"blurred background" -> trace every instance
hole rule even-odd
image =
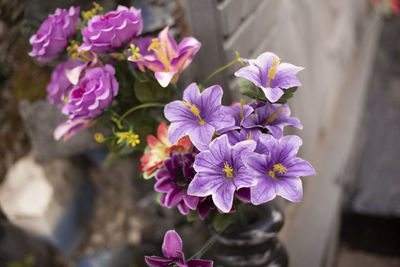
[[[145,33],[156,34],[168,24],[178,40],[190,34],[202,42],[202,47],[178,84],[181,90],[193,81],[201,81],[211,72],[235,58],[234,51],[239,51],[242,57],[253,58],[265,51],[274,51],[283,61],[306,67],[299,75],[303,85],[289,102],[293,114],[302,121],[305,130],[285,132],[299,134],[304,139],[300,155],[311,162],[318,175],[304,179],[304,197],[301,203],[287,203],[280,199],[278,204],[284,208],[286,223],[279,236],[288,250],[291,266],[308,267],[331,266],[343,267],[358,266],[383,267],[400,266],[400,165],[397,161],[400,155],[400,18],[394,15],[388,4],[377,6],[382,1],[354,0],[280,0],[134,0],[98,1],[108,11],[121,4],[142,9]],[[202,222],[186,225],[184,217],[157,204],[152,182],[138,178],[139,155],[108,166],[102,164],[107,150],[94,141],[92,130],[81,132],[66,143],[54,141],[52,134],[55,127],[65,119],[56,108],[46,101],[46,87],[55,63],[40,63],[26,54],[30,51],[29,37],[35,33],[43,20],[57,8],[80,6],[82,11],[90,9],[93,1],[0,0],[0,266],[143,266],[143,255],[160,255],[160,246],[166,230],[176,228],[184,240],[186,255],[192,255],[208,237]],[[224,103],[240,98],[233,75],[235,68],[231,68],[211,80],[224,86]]]

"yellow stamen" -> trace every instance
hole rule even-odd
[[[90,19],[104,9],[103,8],[103,7],[98,4],[99,3],[93,2],[93,6],[94,6],[91,10],[84,12],[82,12],[82,16],[84,20],[88,20]]]
[[[169,71],[169,68],[170,62],[164,50],[160,48],[166,44],[160,43],[158,38],[154,38],[153,40],[152,38],[152,44],[148,47],[148,51],[154,51],[158,58],[164,65],[166,68],[165,72],[166,71]]]
[[[240,101],[241,108],[240,113],[241,119],[245,118],[244,117],[244,101],[243,97]]]
[[[118,137],[117,144],[120,144],[124,142],[127,144],[125,145],[130,145],[133,147],[140,143],[139,135],[132,132],[134,131],[131,130],[124,132],[118,132],[114,134]]]
[[[268,117],[266,123],[263,125],[267,125],[276,119],[280,113],[281,114],[283,112],[283,108],[280,108],[277,112],[273,114]]]
[[[250,133],[246,136],[247,140],[252,140],[252,133],[250,130]]]
[[[99,143],[103,143],[105,140],[105,139],[102,133],[95,133],[94,136],[95,141]]]
[[[186,106],[190,107],[190,111],[199,119],[198,125],[199,123],[200,126],[205,125],[206,122],[201,118],[200,113],[200,112],[197,107],[193,104],[194,105],[190,104],[186,99],[185,101],[184,99],[183,104]]]
[[[130,44],[130,49],[127,51],[132,55],[128,58],[133,61],[138,60],[142,58],[142,55],[140,53],[140,48],[135,46],[134,44]]]
[[[267,76],[268,76],[268,82],[267,87],[270,87],[270,83],[273,78],[274,80],[277,70],[277,65],[280,63],[280,59],[278,58],[274,58],[273,61],[273,65],[270,69]]]
[[[71,60],[75,60],[79,57],[78,46],[79,48],[79,43],[76,41],[71,41],[71,43],[67,48],[67,52],[69,55]]]
[[[276,178],[276,174],[275,173],[277,172],[282,175],[283,173],[284,175],[287,171],[287,168],[280,163],[276,164],[274,164],[273,169],[268,172],[268,175],[273,178]]]
[[[233,170],[226,161],[224,164],[224,169],[223,167],[222,171],[225,172],[227,178],[233,178]]]

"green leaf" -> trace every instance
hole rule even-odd
[[[245,79],[239,79],[238,81],[238,85],[240,93],[253,99],[265,101],[267,101],[263,91],[251,82]]]
[[[191,210],[189,214],[187,216],[187,220],[188,222],[192,222],[198,220],[199,218],[199,216],[197,210]]]
[[[169,86],[165,88],[161,86],[160,85],[157,81],[153,79],[146,81],[141,81],[137,79],[134,84],[134,92],[136,97],[139,101],[143,103],[152,102],[169,102],[171,97],[171,90]]]
[[[280,104],[284,104],[291,98],[292,98],[295,92],[298,88],[299,87],[290,87],[292,88],[284,89],[283,88],[284,94],[282,96],[276,103]]]
[[[218,213],[217,213],[212,222],[213,227],[216,232],[219,232],[226,228],[226,227],[234,221],[235,215],[231,213],[224,214]]]

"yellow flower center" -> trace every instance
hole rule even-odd
[[[277,66],[280,62],[280,59],[278,58],[274,58],[273,61],[273,65],[270,69],[267,76],[268,78],[268,82],[267,87],[270,87],[270,83],[275,77],[277,70]]]
[[[153,40],[152,38],[152,44],[148,47],[148,51],[154,51],[158,58],[164,65],[166,68],[166,70],[164,71],[168,72],[169,71],[170,61],[168,58],[164,49],[161,47],[166,45],[162,43],[160,43],[158,38],[154,38]]]
[[[222,171],[225,172],[226,177],[230,179],[233,178],[233,170],[226,161],[224,164],[224,169],[223,167]]]
[[[206,122],[202,119],[200,115],[200,111],[198,109],[194,104],[190,104],[187,100],[184,100],[183,103],[184,105],[189,107],[191,112],[196,116],[199,120],[198,124],[201,126],[205,124]]]
[[[139,135],[132,132],[134,131],[131,130],[124,132],[118,132],[114,134],[118,137],[117,144],[120,144],[124,142],[127,144],[125,145],[130,145],[133,147],[140,143]]]
[[[284,111],[283,110],[281,107],[277,112],[273,114],[268,117],[266,123],[263,125],[265,126],[274,121],[278,116],[280,114]]]
[[[283,173],[284,175],[287,171],[287,168],[280,163],[276,164],[274,164],[273,169],[268,172],[268,175],[273,178],[276,178],[276,172],[277,172],[282,175]]]

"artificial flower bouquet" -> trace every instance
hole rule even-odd
[[[137,151],[142,151],[140,171],[145,179],[156,178],[154,188],[159,194],[159,204],[167,208],[176,208],[190,220],[210,218],[217,232],[221,231],[234,221],[241,205],[258,205],[269,202],[278,195],[290,201],[297,202],[302,199],[302,183],[299,177],[316,174],[313,168],[307,161],[296,156],[303,141],[296,135],[283,135],[285,125],[301,129],[302,125],[298,119],[290,116],[290,110],[286,102],[301,84],[296,75],[304,68],[283,62],[275,53],[266,52],[253,59],[240,58],[238,52],[235,60],[211,74],[203,84],[192,83],[184,89],[183,96],[171,102],[180,73],[190,64],[201,45],[194,37],[186,37],[177,45],[167,27],[156,37],[142,36],[142,23],[141,12],[133,7],[118,6],[116,10],[105,13],[97,3],[93,9],[79,14],[79,7],[72,7],[68,10],[58,9],[44,21],[36,34],[29,39],[34,49],[29,53],[40,61],[47,61],[57,58],[65,59],[55,69],[47,89],[47,100],[58,106],[69,119],[54,130],[54,138],[67,140],[77,132],[97,124],[102,124],[108,131],[107,135],[99,133],[94,136],[97,141],[106,143],[113,155],[125,156]],[[200,254],[187,260],[183,256],[181,238],[172,230],[166,233],[162,249],[165,258],[153,256],[145,258],[148,266],[212,266],[212,262],[196,259]],[[241,66],[234,74],[239,78],[239,91],[252,100],[246,104],[244,98],[229,106],[222,105],[223,88],[218,85],[206,86],[208,79],[236,63]]]

